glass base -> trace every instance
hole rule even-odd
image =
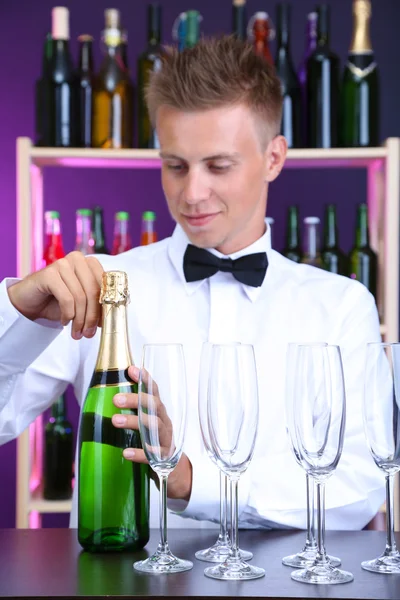
[[[195,554],[196,559],[206,562],[210,562],[221,563],[227,560],[227,559],[231,553],[231,545],[223,544],[217,541],[214,545],[207,549],[198,551]],[[239,550],[239,555],[241,559],[245,561],[253,559],[253,554],[251,552],[243,550]]]
[[[224,563],[211,567],[205,569],[204,574],[208,577],[220,580],[246,580],[259,578],[265,576],[265,569],[250,565],[242,560],[238,559],[227,559]]]
[[[400,574],[400,554],[397,550],[396,552],[385,554],[385,553],[378,558],[362,562],[361,565],[363,569],[369,571],[377,573],[390,574]]]
[[[133,566],[135,570],[142,572],[148,573],[163,574],[183,572],[192,569],[193,563],[187,560],[177,558],[171,552],[165,553],[161,553],[157,551],[150,557],[144,560],[135,562]]]
[[[347,583],[353,581],[354,578],[352,573],[338,569],[330,565],[321,565],[319,564],[305,569],[297,570],[292,572],[291,577],[294,580],[302,583],[313,584],[320,584],[327,585]]]
[[[313,566],[314,563],[317,556],[317,549],[310,549],[299,553],[284,557],[282,560],[283,565],[295,568],[304,568]],[[341,565],[341,560],[336,557],[327,555],[327,559],[332,567],[337,567]]]

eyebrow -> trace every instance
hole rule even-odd
[[[236,160],[240,157],[239,153],[220,153],[218,154],[212,155],[202,158],[202,162],[213,160],[220,160],[225,159],[232,160]],[[173,154],[160,152],[160,157],[163,159],[169,159],[180,160],[186,162],[183,158]]]

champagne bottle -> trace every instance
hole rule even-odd
[[[92,92],[94,72],[93,61],[93,37],[85,34],[78,37],[79,47],[79,69],[78,73],[79,85],[79,145],[82,147],[91,147],[93,110],[93,92]]]
[[[257,12],[250,18],[247,29],[247,36],[249,40],[253,42],[256,54],[264,57],[269,64],[274,65],[274,63],[269,46],[269,42],[273,39],[274,33],[268,13],[261,11]]]
[[[347,147],[370,146],[378,146],[380,142],[379,129],[379,74],[370,39],[369,29],[371,14],[371,0],[353,0],[354,30],[347,63],[344,71],[341,95],[341,114],[340,141],[342,146]]]
[[[80,251],[86,255],[94,253],[94,247],[95,243],[92,232],[92,210],[88,209],[78,209],[76,212],[76,237],[75,250]]]
[[[282,253],[286,257],[291,260],[298,263],[301,262],[302,254],[300,240],[299,214],[299,210],[297,206],[290,206],[288,210],[286,233],[286,245]]]
[[[364,284],[377,300],[378,259],[376,254],[369,245],[368,210],[366,203],[358,204],[357,211],[357,218],[356,227],[355,244],[349,255],[349,276],[353,279],[357,280]]]
[[[326,206],[325,210],[324,229],[324,242],[321,255],[326,269],[331,272],[342,275],[347,275],[348,271],[347,258],[341,250],[339,246],[338,232],[336,214],[336,206],[331,204]]]
[[[161,67],[161,8],[159,4],[149,4],[148,9],[147,18],[148,36],[147,49],[139,56],[138,63],[138,148],[159,148],[159,142],[155,131],[151,124],[145,100],[145,88],[149,82],[151,72],[159,71]]]
[[[242,40],[246,40],[246,0],[233,0],[232,11],[232,32],[238,39]]]
[[[127,70],[122,61],[121,54],[121,35],[119,10],[109,9],[105,11],[105,28],[103,36],[105,47],[105,57],[102,63],[98,74],[94,81],[93,94],[93,123],[92,146],[100,148],[129,148],[133,146],[133,87]]]
[[[105,239],[104,224],[103,214],[103,210],[100,206],[96,206],[93,211],[92,228],[94,239],[94,253],[99,254],[109,254],[106,243]]]
[[[43,83],[44,105],[43,121],[43,131],[45,135],[43,139],[43,145],[53,147],[72,147],[78,145],[78,121],[76,117],[78,105],[78,83],[69,48],[69,10],[64,7],[54,7],[52,11],[52,48],[47,71]]]
[[[291,8],[288,3],[278,3],[277,8],[277,51],[275,63],[276,68],[276,72],[281,82],[283,101],[283,105],[281,129],[281,134],[286,138],[289,148],[297,148],[301,146],[301,89],[292,61],[290,51],[290,18]]]
[[[140,245],[147,245],[153,243],[157,241],[157,235],[155,230],[154,225],[156,218],[155,212],[151,211],[145,211],[142,215],[142,219],[141,238]]]
[[[50,64],[52,53],[52,40],[51,33],[48,33],[45,39],[42,61],[42,70],[41,77],[36,81],[35,86],[35,142],[37,146],[44,146],[50,142],[50,136],[49,125],[50,127],[49,114],[50,108],[48,104],[50,97],[49,91],[45,88],[49,85],[49,78]]]
[[[58,211],[45,211],[45,242],[43,256],[43,267],[47,266],[59,259],[63,258],[65,255],[63,244],[61,231],[60,216]]]
[[[131,249],[132,247],[132,243],[129,231],[129,222],[130,216],[128,212],[124,211],[120,211],[115,214],[114,234],[113,245],[111,254],[116,255]]]
[[[330,14],[328,5],[320,5],[318,9],[318,44],[316,49],[309,59],[307,65],[307,107],[308,145],[312,147],[325,148],[336,147],[338,143],[339,97],[339,57],[331,51],[329,45],[329,32],[330,28],[329,21]]]
[[[45,428],[45,440],[43,474],[43,497],[48,500],[63,500],[71,498],[72,494],[73,463],[74,451],[72,425],[67,419],[65,396],[61,396],[53,405],[51,411],[51,417]]]
[[[301,87],[302,109],[302,145],[306,148],[308,143],[307,138],[307,133],[308,129],[307,124],[307,63],[310,56],[315,50],[317,46],[317,31],[318,15],[315,11],[307,14],[306,39],[306,44],[304,56],[298,70],[298,79]]]
[[[304,233],[304,249],[301,262],[307,264],[324,269],[324,264],[320,252],[319,234],[320,218],[311,216],[304,219],[304,224],[305,228]]]
[[[128,378],[127,369],[133,363],[129,344],[126,308],[129,300],[127,274],[119,271],[103,272],[100,300],[102,307],[102,323],[100,347],[92,380],[83,406],[79,434],[79,482],[78,505],[78,539],[83,549],[94,552],[121,551],[134,551],[144,547],[149,538],[149,488],[148,465],[133,463],[123,458],[122,453],[126,447],[141,448],[139,431],[114,428],[111,419],[115,413],[131,414],[130,410],[117,409],[113,403],[113,396],[119,392],[137,392],[137,386]]]

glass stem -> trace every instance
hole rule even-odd
[[[317,538],[318,550],[317,559],[316,559],[319,564],[328,564],[328,560],[326,555],[325,544],[325,484],[318,481],[316,485],[317,491],[317,529],[318,527]]]
[[[159,506],[160,524],[160,541],[158,547],[158,552],[164,554],[169,553],[169,548],[167,538],[167,483],[168,475],[159,474],[160,490],[160,502]]]
[[[387,534],[385,554],[388,555],[397,554],[397,548],[395,540],[394,531],[394,475],[386,475],[386,530]]]
[[[314,491],[315,487],[313,478],[308,475],[308,472],[306,475],[306,485],[307,507],[307,532],[306,543],[304,551],[315,549],[317,545],[315,537],[315,531],[314,496]]]
[[[225,545],[229,545],[229,537],[227,529],[227,507],[228,505],[227,498],[228,477],[220,470],[220,531],[218,541],[221,544]]]
[[[239,552],[238,529],[238,485],[239,481],[238,478],[230,479],[231,489],[231,531],[232,549],[232,553],[230,558],[237,561],[240,559]]]

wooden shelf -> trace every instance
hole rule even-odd
[[[72,500],[45,500],[42,496],[42,492],[39,487],[32,495],[29,501],[29,511],[35,511],[42,514],[51,513],[70,513],[72,506]]]

